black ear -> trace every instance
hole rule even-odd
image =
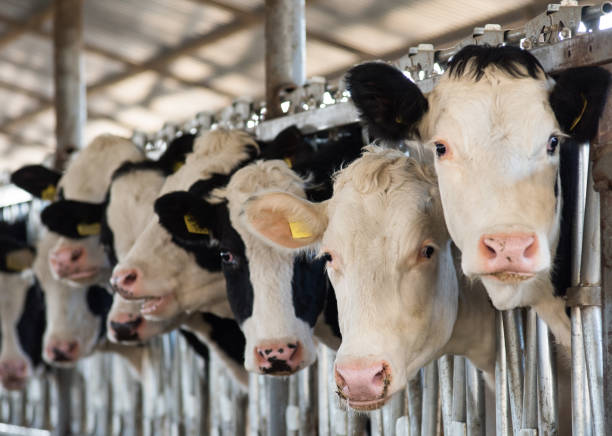
[[[290,158],[301,152],[306,147],[310,149],[310,145],[305,140],[299,129],[295,126],[290,126],[282,131],[270,142],[261,144],[262,153],[259,157],[262,159],[277,159]]]
[[[590,140],[596,135],[599,121],[605,105],[610,81],[610,72],[600,67],[580,67],[569,69],[560,74],[549,97],[549,101],[559,123],[564,132],[570,134],[578,142]]]
[[[183,134],[183,135],[174,139],[168,146],[166,150],[162,155],[157,162],[164,172],[166,174],[171,174],[177,171],[185,162],[187,154],[192,153],[195,137],[195,135],[191,134]]]
[[[38,198],[51,201],[55,199],[55,195],[58,182],[61,177],[61,173],[41,165],[30,165],[22,167],[11,175],[11,182]]]
[[[418,87],[411,81],[398,69],[382,62],[367,62],[352,68],[347,74],[345,80],[353,101],[360,113],[361,117],[366,123],[370,131],[370,136],[396,141],[409,137],[417,132],[417,124],[428,109],[428,104],[427,100]]]
[[[214,218],[214,207],[201,198],[187,191],[176,191],[164,195],[157,199],[154,205],[155,213],[158,215],[160,224],[171,234],[176,241],[183,244],[192,245],[207,243],[211,240],[211,223]]]
[[[51,204],[44,209],[41,214],[41,222],[52,231],[59,234],[70,238],[77,239],[100,234],[101,228],[101,223],[105,209],[105,204],[90,203],[70,200],[60,200]]]

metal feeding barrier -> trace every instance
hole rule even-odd
[[[333,377],[334,351],[320,344],[316,364],[290,377],[278,378],[250,374],[248,392],[243,391],[213,353],[207,362],[196,355],[176,331],[151,341],[143,351],[141,374],[137,376],[121,357],[99,353],[79,363],[72,377],[72,430],[74,434],[151,436],[158,435],[246,435],[253,436],[362,435],[368,430],[373,436],[498,435],[554,435],[571,430],[559,427],[567,411],[558,409],[560,380],[572,385],[572,434],[600,436],[612,433],[612,387],[605,383],[604,362],[612,362],[609,349],[604,347],[604,339],[612,333],[610,321],[602,313],[602,302],[610,301],[612,289],[602,288],[602,239],[608,251],[610,242],[601,236],[600,214],[611,212],[600,208],[599,193],[593,188],[593,162],[599,156],[588,143],[580,145],[574,171],[578,181],[573,229],[572,287],[567,291],[567,304],[571,312],[572,345],[571,372],[557,365],[558,355],[547,327],[530,308],[499,312],[496,323],[497,345],[495,380],[484,380],[481,372],[462,356],[443,356],[428,365],[381,409],[366,414],[349,411],[336,395]],[[420,44],[394,63],[426,93],[432,90],[449,59],[466,44],[517,45],[530,50],[551,74],[572,66],[600,64],[609,66],[612,59],[612,30],[597,31],[599,16],[612,11],[612,3],[605,2],[598,6],[579,6],[573,2],[552,5],[519,30],[505,30],[496,24],[475,28],[473,34],[451,49],[439,50],[428,44]],[[152,136],[136,131],[132,139],[153,158],[158,157],[172,139],[185,133],[196,133],[221,126],[244,129],[267,141],[292,124],[309,134],[358,122],[358,116],[342,83],[330,85],[318,77],[278,91],[283,116],[267,120],[266,105],[241,98],[218,114],[200,113],[182,126],[168,124]],[[50,434],[62,406],[52,372],[46,369],[33,378],[26,390],[17,393],[0,391],[0,434]],[[29,205],[16,205],[2,209],[2,219],[9,220],[28,212]],[[29,426],[44,430],[24,430]]]

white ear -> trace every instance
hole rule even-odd
[[[313,203],[288,193],[278,192],[274,192],[253,196],[245,203],[243,210],[247,227],[254,233],[266,241],[285,248],[294,249],[300,249],[308,246],[320,240],[327,226],[328,221],[327,214],[327,203]]]

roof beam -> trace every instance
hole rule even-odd
[[[17,22],[11,26],[9,30],[0,36],[0,49],[6,46],[26,33],[30,32],[33,29],[37,29],[48,19],[53,15],[54,8],[53,7],[53,1],[50,1],[48,5],[43,9],[35,13],[23,22]]]

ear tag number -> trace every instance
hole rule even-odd
[[[56,193],[56,188],[55,186],[50,184],[41,192],[41,197],[43,200],[52,201],[55,199]]]
[[[207,235],[210,233],[208,228],[202,227],[199,225],[193,215],[187,214],[185,215],[184,216],[184,221],[187,229],[189,233],[196,234],[202,234]]]
[[[77,224],[77,233],[81,236],[90,236],[99,234],[101,231],[101,224],[99,223],[89,223],[91,224],[83,223],[79,223],[81,224]]]
[[[289,225],[293,240],[294,239],[303,239],[312,237],[312,234],[309,229],[305,222],[298,221],[296,222],[289,222]]]

